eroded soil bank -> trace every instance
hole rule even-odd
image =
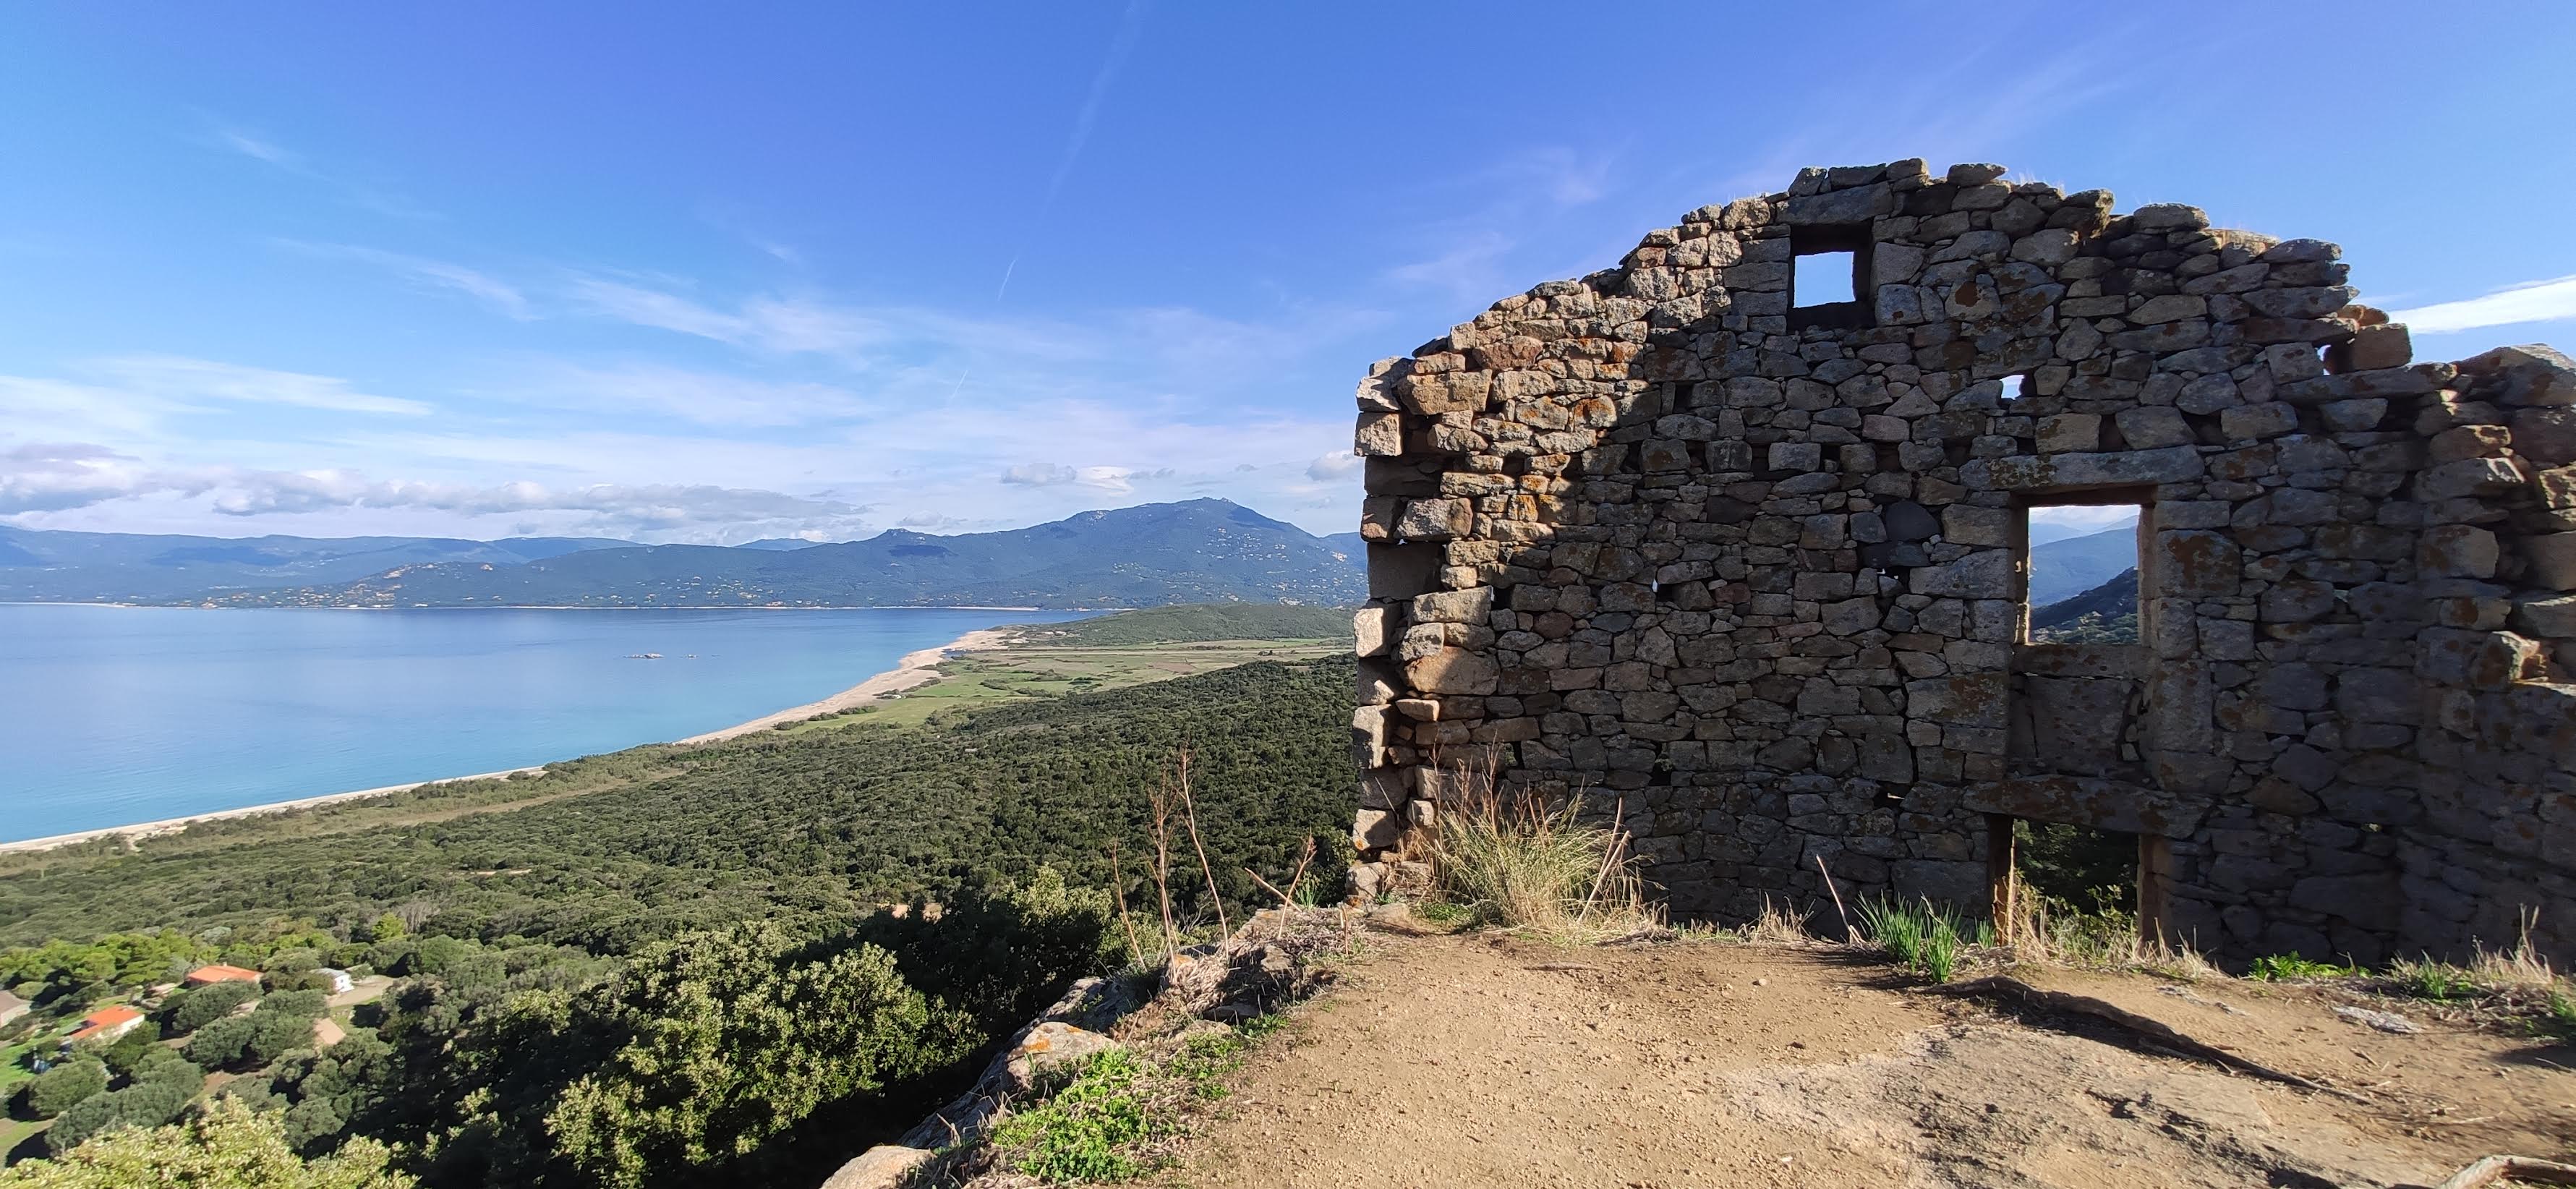
[[[1594,1186],[1676,1189],[1687,1186],[1952,1187],[2388,1186],[2437,1183],[2473,1158],[2501,1152],[2566,1159],[2576,1141],[2576,1050],[2535,1039],[2428,1023],[2420,1034],[2392,1035],[2337,1016],[2329,992],[2240,982],[2180,984],[2147,976],[2021,971],[2033,983],[2106,999],[2257,1063],[2309,1077],[2367,1101],[2276,1085],[2153,1052],[2107,1026],[1924,993],[1870,960],[1841,951],[1704,943],[1570,950],[1493,937],[1379,936],[1340,986],[1300,1011],[1301,1023],[1242,1073],[1233,1103],[1209,1126],[1176,1179],[1201,1187]]]

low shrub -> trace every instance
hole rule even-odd
[[[96,1061],[75,1061],[58,1065],[32,1078],[24,1092],[27,1111],[38,1119],[52,1118],[83,1101],[105,1092],[110,1079],[108,1069]]]

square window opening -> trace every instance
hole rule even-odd
[[[2079,503],[2027,507],[2021,530],[2025,544],[2024,638],[2028,643],[2134,645],[2143,640],[2141,546],[2148,505],[2135,493],[2103,493]]]
[[[2027,391],[2027,378],[2019,375],[2001,377],[2000,401],[2004,404],[2009,405],[2021,399]]]
[[[1849,251],[1827,251],[1794,257],[1792,282],[1793,308],[1809,308],[1820,305],[1847,303],[1858,300],[1854,289],[1854,253]]]
[[[1790,329],[1860,329],[1874,325],[1871,279],[1873,238],[1869,224],[1794,226],[1791,233],[1792,268],[1789,281]]]

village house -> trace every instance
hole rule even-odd
[[[91,1013],[83,1018],[79,1027],[65,1038],[62,1048],[66,1051],[82,1042],[96,1041],[101,1044],[112,1044],[140,1026],[145,1018],[142,1012],[128,1005],[114,1005]]]
[[[192,988],[226,982],[245,982],[255,984],[260,982],[261,976],[258,972],[234,966],[217,964],[199,968],[190,972],[185,978],[186,985]]]

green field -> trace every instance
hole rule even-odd
[[[1325,639],[1262,639],[1162,643],[1120,647],[1087,647],[1021,644],[989,652],[968,654],[942,663],[940,680],[881,703],[784,727],[782,733],[792,734],[834,729],[858,723],[925,724],[948,712],[992,706],[1006,702],[1097,692],[1212,671],[1255,661],[1310,661],[1347,651],[1348,642]]]

